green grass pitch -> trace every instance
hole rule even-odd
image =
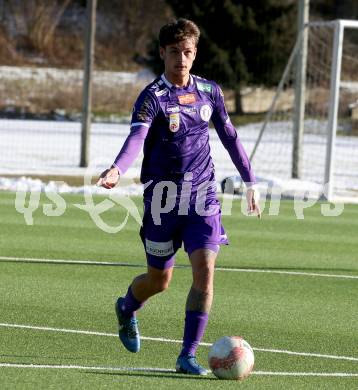
[[[281,201],[279,215],[269,216],[267,206],[262,219],[242,216],[239,200],[234,202],[232,215],[222,217],[231,245],[222,248],[217,263],[214,304],[203,343],[210,343],[224,335],[241,335],[255,348],[255,372],[244,382],[220,381],[212,375],[202,378],[171,373],[181,344],[174,342],[164,342],[155,339],[181,340],[185,301],[191,280],[191,273],[185,253],[181,250],[177,257],[177,264],[185,266],[175,269],[172,284],[167,291],[152,298],[138,314],[142,335],[155,340],[143,339],[140,353],[132,354],[124,350],[115,335],[117,328],[114,312],[114,302],[117,296],[124,294],[132,278],[145,270],[145,259],[138,233],[139,226],[130,216],[124,230],[116,234],[108,234],[99,229],[86,212],[73,205],[85,203],[82,195],[65,195],[66,209],[62,216],[52,217],[44,215],[42,205],[51,201],[42,193],[39,208],[33,213],[33,225],[27,225],[23,215],[15,210],[15,193],[0,192],[0,297],[0,389],[9,389],[280,389],[357,389],[358,382],[358,206],[345,205],[343,213],[337,217],[323,217],[320,204],[304,209],[304,220],[296,219],[293,201]],[[81,260],[129,263],[125,266],[15,262],[9,258]],[[102,218],[109,225],[116,226],[124,219],[125,211],[117,206],[103,213]],[[208,346],[202,345],[198,351],[198,360],[207,367]],[[339,372],[348,376],[321,376]],[[103,197],[94,197],[96,203],[102,202]],[[135,198],[140,211],[141,199]],[[26,325],[30,328],[21,328],[16,325]],[[86,334],[80,331],[100,332]],[[281,375],[268,375],[270,371]],[[303,353],[293,354],[286,351]]]

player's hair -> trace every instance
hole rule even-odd
[[[193,21],[183,18],[178,19],[168,23],[161,28],[159,34],[159,43],[161,47],[165,48],[165,46],[171,44],[180,42],[187,39],[193,39],[197,47],[200,35],[200,31],[197,25]]]

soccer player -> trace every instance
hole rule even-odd
[[[244,149],[226,111],[222,90],[215,82],[190,74],[196,55],[200,31],[195,23],[186,19],[179,19],[163,26],[159,32],[160,55],[164,63],[164,73],[147,86],[140,94],[134,106],[129,134],[112,167],[102,173],[97,184],[107,188],[112,188],[138,155],[144,144],[144,155],[141,172],[141,181],[144,185],[144,215],[140,235],[143,242],[147,259],[147,271],[134,279],[124,297],[119,297],[115,305],[119,326],[119,339],[130,352],[138,352],[140,348],[140,338],[136,313],[150,297],[167,289],[171,280],[176,253],[183,243],[192,267],[192,283],[187,299],[182,349],[176,361],[176,370],[183,373],[204,375],[208,372],[196,361],[196,351],[206,327],[213,297],[214,264],[221,244],[229,244],[221,223],[220,204],[216,196],[214,167],[210,152],[208,127],[211,119],[223,144],[248,188],[247,193],[249,212],[256,213],[260,218],[260,210],[257,197],[258,193],[254,187],[255,177]]]

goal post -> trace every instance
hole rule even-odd
[[[358,21],[335,20],[327,22],[312,22],[306,24],[304,30],[301,30],[265,120],[258,134],[251,153],[251,159],[256,172],[264,179],[269,178],[270,182],[276,178],[280,180],[299,180],[308,188],[319,188],[317,196],[322,196],[329,200],[342,199],[347,197],[358,202],[358,132],[354,125],[353,116],[348,109],[358,102]],[[306,35],[307,39],[307,61],[302,61],[300,55]],[[302,127],[300,138],[297,143],[297,130]],[[304,82],[302,89],[298,84]]]
[[[309,0],[298,1],[298,30],[300,34],[300,38],[298,41],[298,49],[299,51],[296,56],[297,65],[296,70],[295,102],[293,138],[292,159],[292,178],[301,178],[302,174],[302,151],[304,128],[305,98],[306,74],[307,59],[308,39],[308,29],[306,26],[309,20]]]
[[[328,133],[325,169],[325,176],[326,192],[323,196],[328,200],[332,200],[334,193],[334,176],[333,174],[335,158],[335,147],[337,128],[337,121],[339,101],[339,95],[341,75],[342,57],[344,34],[345,28],[349,27],[351,28],[358,29],[358,21],[354,22],[345,20],[337,20],[333,22],[334,24],[334,38],[331,73],[330,96],[329,113],[327,135]],[[358,73],[358,66],[356,70]],[[358,63],[358,57],[357,59],[357,65]]]

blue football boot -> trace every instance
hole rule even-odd
[[[134,314],[131,317],[127,318],[122,315],[120,308],[124,301],[124,298],[120,297],[115,304],[115,308],[119,326],[119,338],[126,349],[131,352],[135,353],[140,350],[140,336],[138,328],[138,322]]]
[[[176,372],[187,374],[198,375],[207,375],[208,371],[203,367],[198,364],[196,360],[196,357],[191,355],[182,355],[184,356],[179,356],[176,363]]]

